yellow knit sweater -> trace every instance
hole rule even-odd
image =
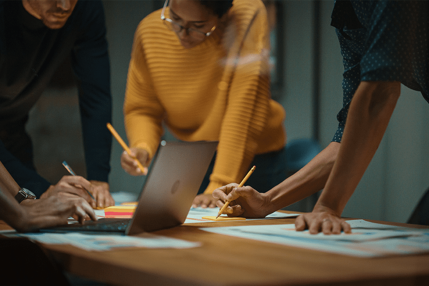
[[[182,47],[175,33],[169,30],[160,18],[161,10],[155,11],[141,21],[135,33],[134,45],[128,73],[126,95],[124,107],[126,132],[131,146],[146,149],[152,158],[163,135],[163,122],[175,137],[184,141],[219,140],[215,166],[205,193],[210,193],[216,188],[232,182],[239,182],[247,172],[254,155],[279,150],[285,146],[286,136],[282,123],[285,117],[285,112],[281,105],[270,98],[268,61],[269,39],[266,10],[261,0],[235,0],[224,25],[220,27],[202,43],[190,50]]]

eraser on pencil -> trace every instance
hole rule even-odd
[[[246,220],[246,218],[240,217],[229,217],[221,216],[217,218],[215,217],[217,216],[205,216],[201,218],[204,219],[216,221],[223,221],[240,220]]]

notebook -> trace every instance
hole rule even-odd
[[[74,231],[90,233],[123,233],[127,235],[131,235],[174,227],[184,222],[191,207],[193,200],[197,193],[216,150],[218,142],[212,141],[184,142],[171,142],[161,141],[156,157],[140,194],[137,206],[132,219],[120,219],[106,218],[95,221],[85,221],[84,225],[78,224],[72,224],[50,228],[41,229],[42,232],[67,232]]]

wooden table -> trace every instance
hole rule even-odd
[[[244,225],[244,222],[236,221],[234,222],[205,223],[187,225],[155,232],[157,234],[202,243],[201,247],[186,249],[126,249],[103,252],[90,252],[70,246],[62,245],[43,245],[44,249],[53,254],[62,266],[71,273],[94,280],[111,284],[124,285],[366,285],[429,285],[429,254],[380,258],[359,258],[318,251],[310,250],[210,233],[197,229],[201,227],[230,226]],[[295,219],[278,219],[272,220],[245,222],[247,225],[276,224],[293,223]],[[0,228],[5,229],[4,223]]]

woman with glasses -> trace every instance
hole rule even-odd
[[[256,170],[247,182],[262,192],[267,191],[285,178],[285,158],[284,148],[286,136],[282,123],[286,115],[282,106],[270,98],[270,86],[268,58],[269,54],[269,35],[266,10],[261,0],[208,1],[198,0],[167,0],[162,10],[154,12],[141,21],[135,33],[133,50],[128,74],[126,95],[124,107],[126,130],[133,154],[144,166],[148,166],[156,151],[165,125],[177,139],[185,141],[219,140],[218,150],[200,190],[201,194],[194,199],[194,206],[215,207],[215,202],[211,195],[216,188],[231,182],[239,182],[246,173],[251,165],[256,165]],[[124,153],[121,158],[122,167],[133,176],[143,174],[130,156]]]

